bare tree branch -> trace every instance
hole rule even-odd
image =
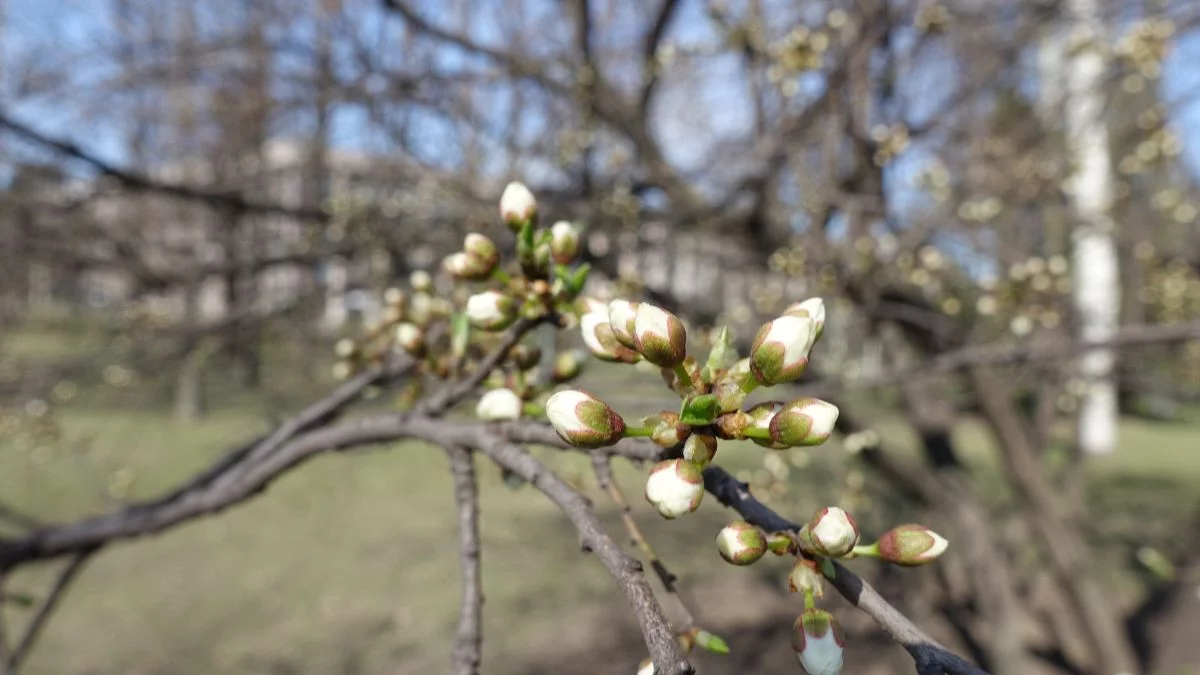
[[[453,675],[476,675],[482,659],[482,604],[484,600],[482,592],[479,526],[478,489],[472,451],[461,447],[451,446],[446,448],[449,457],[458,516],[462,587],[461,611],[452,654]]]
[[[887,602],[868,584],[847,568],[835,562],[836,575],[829,580],[843,597],[870,616],[910,654],[920,675],[988,675],[983,671],[939,644]],[[754,498],[747,485],[738,481],[715,463],[704,470],[705,489],[726,506],[736,511],[747,521],[767,531],[798,531],[801,526],[784,518]]]
[[[49,593],[25,629],[22,636],[5,662],[5,675],[16,675],[40,636],[43,629],[69,587],[86,563],[99,547],[95,546],[78,552],[64,567],[59,573]]]

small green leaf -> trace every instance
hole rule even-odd
[[[585,285],[591,270],[591,265],[586,262],[575,269],[568,279],[567,284],[567,289],[571,294],[576,295],[582,291]]]
[[[702,629],[697,629],[694,634],[695,643],[702,648],[708,651],[719,654],[729,654],[730,650],[726,642],[720,637]]]
[[[725,370],[738,361],[739,356],[733,342],[728,326],[722,326],[714,342],[706,363],[706,367],[713,372]]]
[[[715,420],[719,412],[718,398],[712,393],[688,397],[683,404],[680,415],[680,422],[692,426],[698,426],[710,424]]]
[[[1175,567],[1172,563],[1166,556],[1156,549],[1147,546],[1143,546],[1137,551],[1136,555],[1137,559],[1141,565],[1160,580],[1165,581],[1170,581],[1176,579],[1176,572]]]
[[[830,580],[836,579],[836,569],[831,559],[824,557],[819,558],[823,575]]]
[[[35,605],[37,601],[35,597],[28,594],[16,592],[9,592],[0,596],[0,600],[4,603],[8,603],[20,607],[31,607]]]

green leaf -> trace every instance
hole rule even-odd
[[[680,415],[680,422],[687,425],[696,426],[711,424],[719,414],[719,407],[717,397],[711,393],[689,397],[684,400]]]
[[[695,643],[702,648],[708,651],[719,654],[730,654],[730,649],[725,641],[720,637],[702,629],[697,629],[694,634]]]
[[[452,354],[459,358],[465,356],[469,340],[470,332],[470,324],[469,319],[465,313],[455,313],[451,319],[451,340]]]
[[[836,569],[831,559],[824,557],[819,557],[823,575],[830,580],[836,579]]]
[[[35,597],[28,594],[17,592],[9,592],[0,596],[0,600],[4,603],[8,603],[20,607],[33,607],[37,601]]]
[[[573,273],[568,277],[567,284],[567,289],[572,295],[576,295],[582,291],[585,285],[591,270],[591,265],[586,262],[575,269]]]
[[[713,372],[725,370],[738,361],[739,356],[733,342],[728,326],[722,326],[714,342],[706,363],[706,368]]]

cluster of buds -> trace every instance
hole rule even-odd
[[[722,558],[731,564],[743,566],[755,563],[769,551],[779,555],[795,555],[795,562],[787,578],[789,591],[804,595],[805,609],[793,626],[792,645],[803,668],[811,675],[836,675],[841,672],[845,642],[840,627],[831,613],[816,607],[816,601],[823,597],[825,577],[832,578],[836,572],[831,560],[869,557],[905,567],[924,565],[936,559],[947,549],[948,541],[925,526],[911,524],[898,526],[887,532],[871,545],[859,545],[860,533],[854,517],[836,506],[819,509],[811,519],[796,531],[767,533],[748,522],[740,521],[729,524],[716,537],[717,548]]]
[[[366,326],[362,336],[340,340],[336,345],[335,376],[343,380],[361,370],[384,362],[390,354],[403,353],[416,360],[416,377],[412,377],[398,402],[403,408],[415,400],[423,387],[422,376],[444,379],[460,376],[479,366],[481,360],[499,345],[500,333],[519,319],[562,321],[562,317],[574,314],[574,303],[588,276],[588,266],[572,266],[580,254],[580,235],[575,227],[563,222],[543,231],[537,228],[538,203],[524,184],[510,183],[500,199],[500,218],[517,235],[515,259],[506,265],[499,245],[478,231],[466,234],[461,250],[444,257],[440,268],[455,286],[453,294],[439,293],[432,275],[422,269],[411,273],[408,289],[390,288],[384,293],[380,318]],[[536,401],[553,387],[571,381],[582,372],[583,354],[573,351],[557,354],[545,377],[540,378],[542,359],[538,347],[518,343],[505,354],[485,381],[488,390],[478,402],[475,414],[485,421],[509,420],[543,411]],[[465,282],[487,284],[472,294]]]
[[[618,299],[606,304],[591,298],[582,298],[576,303],[583,342],[595,357],[612,362],[645,363],[658,368],[667,386],[683,399],[679,412],[663,411],[630,425],[608,405],[584,391],[561,391],[546,403],[550,418],[561,438],[578,447],[594,448],[613,444],[622,437],[644,437],[678,455],[654,465],[645,484],[645,497],[665,518],[674,519],[697,509],[704,495],[703,470],[716,454],[719,440],[749,440],[772,449],[819,445],[829,438],[839,413],[835,405],[816,399],[803,398],[787,402],[769,402],[742,410],[747,395],[756,388],[773,386],[797,380],[807,368],[810,350],[823,334],[825,307],[818,297],[795,303],[759,330],[748,358],[739,358],[727,329],[719,330],[704,365],[687,353],[687,328],[673,313],[652,304]]]

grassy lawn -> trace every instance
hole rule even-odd
[[[446,672],[450,640],[457,617],[458,589],[455,522],[445,458],[434,447],[406,443],[312,460],[241,507],[149,539],[113,546],[90,563],[45,633],[27,672],[33,674],[189,675],[193,673],[349,674]],[[598,653],[614,645],[627,645],[635,629],[598,561],[579,553],[577,538],[552,505],[531,490],[506,487],[494,467],[481,460],[485,604],[485,673],[631,673],[642,653]],[[276,368],[267,388],[276,398],[226,397],[203,422],[186,426],[170,422],[162,408],[128,391],[114,398],[96,390],[60,407],[61,437],[38,451],[17,434],[0,435],[0,497],[50,521],[111,509],[116,500],[155,496],[237,442],[268,428],[267,418],[287,402],[306,398],[294,375]],[[712,537],[728,515],[711,500],[689,519],[666,524],[640,500],[640,470],[622,464],[618,471],[641,522],[681,581],[702,622],[726,635],[735,649],[754,648],[762,621],[784,621],[797,603],[778,590],[787,566],[771,559],[749,570],[724,566],[713,550]],[[1122,451],[1091,466],[1095,510],[1115,544],[1148,530],[1161,539],[1182,525],[1200,492],[1200,451],[1196,426],[1128,422],[1122,428]],[[789,459],[788,491],[775,499],[799,519],[826,500],[838,498],[855,462],[836,445]],[[614,534],[619,532],[615,516],[576,455],[543,451],[548,463],[592,497]],[[751,476],[763,470],[764,450],[748,445],[722,448],[719,462]],[[964,420],[957,431],[973,462],[991,467],[986,433],[974,421]],[[758,673],[796,670],[786,643],[770,643]],[[9,582],[12,589],[40,595],[51,570],[46,567],[21,571]],[[629,391],[630,385],[602,374],[593,384],[597,391]],[[704,657],[708,672],[739,672],[717,657]],[[26,620],[28,611],[10,606],[4,617],[12,628]],[[882,421],[880,431],[907,443],[894,423]],[[865,520],[891,520],[895,513],[864,515]],[[846,672],[857,671],[852,650]]]

